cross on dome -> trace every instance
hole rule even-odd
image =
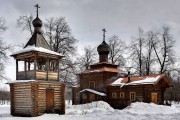
[[[40,7],[37,3],[35,6],[37,10],[36,9],[37,16],[38,18],[38,10]]]
[[[102,28],[103,34],[103,41],[105,41],[105,32],[107,32],[105,28],[103,30]]]

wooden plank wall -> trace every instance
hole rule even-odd
[[[136,100],[134,101],[140,101],[150,103],[151,101],[151,93],[153,92],[157,93],[157,104],[161,104],[163,101],[163,93],[164,95],[162,88],[160,86],[154,85],[142,85],[136,86],[137,85],[133,86],[125,86],[121,88],[117,86],[109,86],[107,89],[107,96],[110,96],[107,98],[107,102],[113,107],[116,108],[120,108],[120,109],[126,106],[131,103],[130,98],[130,92],[135,92],[136,94]],[[116,99],[112,98],[112,93],[115,92],[117,96],[117,98]],[[122,100],[120,97],[120,92],[124,92],[124,97]]]
[[[53,89],[54,91],[54,108],[52,109],[56,110],[56,113],[60,114],[64,114],[65,112],[65,84],[63,84],[55,82],[39,82],[35,81],[37,82],[16,83],[12,83],[10,84],[11,96],[11,114],[15,116],[38,116],[44,114],[46,110],[46,89]]]
[[[54,91],[54,109],[59,111],[59,114],[64,114],[65,112],[65,84],[50,83],[44,82],[39,82],[38,87],[38,107],[39,115],[44,113],[44,112],[46,109],[46,89],[53,89]]]
[[[11,93],[11,113],[12,115],[25,116],[31,116],[33,112],[33,102],[31,98],[32,93],[31,90],[31,84],[29,83],[15,83],[17,84],[12,84],[10,85]]]
[[[35,70],[30,70],[32,71],[26,71],[26,77],[25,75],[25,71],[21,71],[17,73],[17,79],[20,80],[28,80],[33,78],[34,79],[35,78],[34,71]],[[36,79],[39,80],[47,80],[47,72],[45,71],[37,71],[36,74]],[[58,79],[58,73],[56,72],[48,72],[48,80],[57,81]]]

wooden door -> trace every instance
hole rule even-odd
[[[46,89],[46,110],[51,110],[54,106],[54,90],[52,89]]]
[[[157,103],[157,93],[153,92],[152,94],[151,92],[151,102],[155,103],[156,105]]]
[[[94,94],[90,94],[90,101],[95,101],[95,95]]]

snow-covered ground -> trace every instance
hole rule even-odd
[[[106,103],[102,101],[98,101],[100,102],[95,102],[87,104],[81,105],[67,105],[66,109],[66,113],[65,115],[51,114],[45,114],[41,116],[35,117],[14,117],[10,115],[10,106],[8,105],[0,105],[0,120],[22,120],[26,119],[35,120],[180,120],[180,104],[175,104],[170,107],[170,106],[157,105],[152,103],[146,104],[148,103],[137,102],[132,104],[126,108],[122,110],[118,110],[114,109],[111,107]]]

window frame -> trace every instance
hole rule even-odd
[[[130,92],[130,100],[131,102],[136,101],[136,92]]]
[[[120,92],[120,99],[124,99],[124,95],[125,97],[124,93],[125,92]]]
[[[111,96],[113,100],[114,99],[117,99],[117,93],[116,92],[112,92]]]

